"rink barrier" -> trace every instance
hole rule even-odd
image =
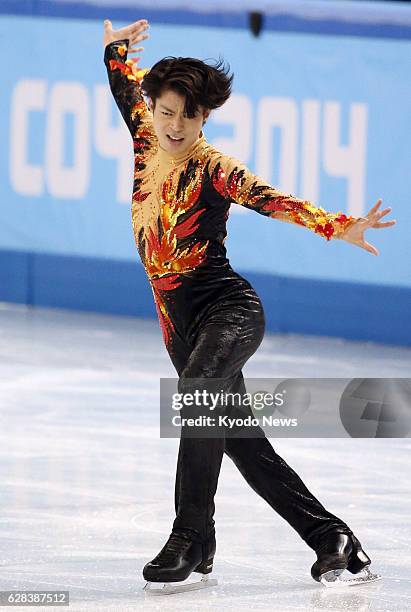
[[[397,345],[411,346],[411,328],[408,315],[411,311],[411,288],[277,276],[252,272],[242,272],[238,272],[251,282],[262,301],[265,313],[267,331],[277,333],[294,333],[327,336]],[[38,307],[51,307],[111,314],[153,318],[157,316],[150,287],[144,269],[140,263],[116,260],[0,250],[0,301],[18,303]]]
[[[70,1],[58,2],[51,0],[1,0],[0,13],[9,15],[71,19],[90,19],[101,20],[109,18],[113,21],[120,20],[126,22],[135,21],[137,12],[153,23],[244,29],[250,29],[250,8],[239,7],[234,11],[227,7],[207,10],[196,10],[194,6],[190,10],[183,8],[151,8],[145,4],[129,6],[121,3],[104,4]],[[411,25],[405,6],[395,6],[371,6],[367,9],[363,6],[352,3],[347,16],[346,3],[335,1],[333,8],[335,15],[330,16],[329,11],[316,12],[314,5],[311,13],[306,9],[300,14],[291,4],[289,8],[285,5],[261,8],[260,12],[264,15],[263,29],[269,31],[289,32],[377,38],[411,39]]]

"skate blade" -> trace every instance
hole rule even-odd
[[[339,588],[343,587],[363,585],[368,583],[377,581],[382,579],[382,576],[371,572],[368,567],[364,567],[364,572],[353,578],[343,579],[339,578],[344,571],[343,569],[332,570],[323,574],[321,577],[320,582],[327,588]]]
[[[143,589],[146,595],[152,596],[159,595],[167,595],[190,591],[193,591],[205,588],[216,586],[218,583],[217,579],[208,577],[208,575],[204,575],[200,581],[191,582],[169,583],[159,583],[147,582]],[[163,584],[163,587],[158,585]]]

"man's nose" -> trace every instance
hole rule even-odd
[[[176,115],[172,117],[171,122],[171,128],[177,132],[182,130],[184,125],[183,118],[183,117]]]

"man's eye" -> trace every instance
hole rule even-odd
[[[162,111],[162,114],[168,116],[170,115],[170,113]]]

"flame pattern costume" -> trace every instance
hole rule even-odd
[[[224,391],[245,392],[242,367],[259,346],[264,334],[264,313],[260,300],[249,282],[232,269],[226,256],[226,226],[230,205],[237,203],[268,217],[304,226],[327,240],[339,238],[354,219],[341,213],[329,213],[309,202],[278,191],[253,174],[238,160],[224,155],[206,141],[202,132],[191,147],[181,153],[172,154],[160,147],[154,131],[152,115],[141,93],[140,84],[146,72],[127,59],[128,40],[120,40],[107,45],[104,58],[112,93],[131,134],[134,148],[134,180],[132,202],[132,224],[137,247],[151,286],[166,347],[179,376],[179,390],[183,393],[192,391],[191,381],[195,379],[219,379],[224,381]],[[185,436],[182,427],[176,477],[174,530],[188,529],[203,542],[214,530],[214,500],[223,452],[233,460],[251,487],[294,527],[305,541],[315,550],[321,534],[331,531],[351,532],[345,523],[327,511],[308,490],[294,471],[274,451],[262,429],[257,427],[252,438],[219,438],[201,439]],[[233,405],[230,416],[237,416]]]

